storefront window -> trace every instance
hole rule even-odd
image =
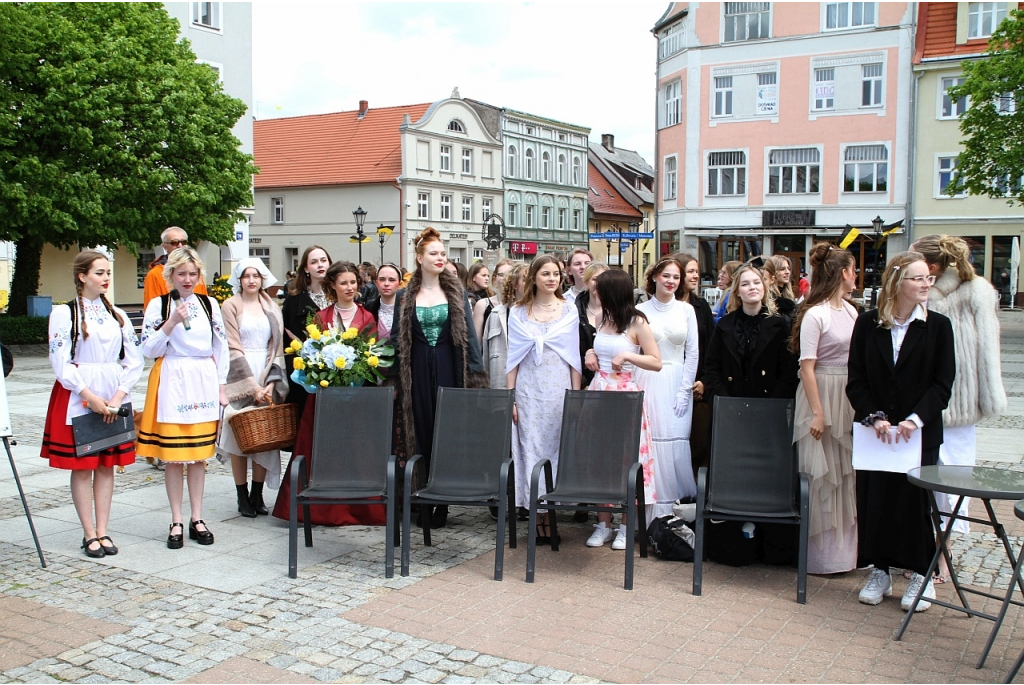
[[[1000,294],[1000,305],[1009,307],[1016,283],[1011,282],[1010,264],[1013,236],[992,236],[992,250],[993,254],[992,265],[992,277],[991,281]]]
[[[962,236],[969,248],[971,256],[971,263],[976,273],[980,276],[985,277],[986,251],[985,236]]]
[[[773,243],[772,254],[785,256],[790,258],[797,276],[802,271],[806,272],[807,268],[805,244],[805,236],[801,235],[782,235],[773,237]]]

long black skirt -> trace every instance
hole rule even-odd
[[[935,553],[935,534],[929,512],[932,505],[931,493],[910,483],[905,474],[871,471],[857,471],[858,551],[858,566],[862,568],[871,565],[884,570],[893,567],[912,570],[924,576]],[[922,465],[936,465],[939,449],[933,448],[922,452]]]

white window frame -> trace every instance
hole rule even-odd
[[[450,194],[440,194],[440,216],[439,220],[444,221],[451,221],[452,195]]]
[[[452,119],[449,123],[447,127],[447,132],[460,133],[466,134],[465,128],[461,121],[457,119]]]
[[[486,197],[481,199],[481,205],[482,213],[486,219],[486,217],[492,215],[492,198]]]
[[[664,189],[663,196],[664,200],[676,200],[678,196],[678,157],[675,155],[669,155],[664,158]]]
[[[560,185],[565,183],[566,164],[566,158],[564,154],[559,154],[557,160],[557,181]]]
[[[548,183],[550,175],[550,155],[548,152],[544,151],[541,156],[541,180]]]
[[[958,155],[954,153],[937,153],[935,156],[935,167],[936,171],[935,178],[934,195],[935,199],[956,199],[966,197],[967,193],[963,192],[952,195],[946,194],[943,184],[943,175],[949,175],[945,185],[953,182],[956,178],[958,169]]]
[[[835,67],[816,67],[813,71],[813,89],[812,110],[818,112],[834,111],[835,107]],[[828,88],[831,87],[831,97],[828,96]],[[823,87],[826,90],[818,90]]]
[[[968,39],[978,39],[990,37],[1007,15],[1007,2],[969,2],[968,7]]]
[[[517,218],[517,212],[518,204],[514,202],[510,202],[508,206],[508,211],[507,224],[510,226],[516,226]]]
[[[473,148],[462,148],[461,154],[462,162],[462,174],[467,175],[473,175]]]
[[[994,104],[996,111],[999,115],[1012,115],[1017,111],[1018,107],[1017,99],[1013,91],[1008,91],[1002,93],[995,98]]]
[[[417,197],[417,219],[429,220],[430,196],[430,192],[418,192]]]
[[[775,86],[775,104],[774,109],[767,109],[760,112],[755,104],[755,115],[777,117],[779,113],[779,99],[780,87],[778,82],[779,78],[778,71],[774,70],[772,71],[766,71],[757,73],[757,103],[761,102],[761,89],[771,86]]]
[[[473,219],[472,213],[473,209],[473,196],[462,196],[462,221],[467,222],[471,222]]]
[[[507,152],[508,176],[511,177],[516,177],[516,171],[517,151],[515,145],[510,145]]]
[[[942,76],[939,80],[937,118],[943,120],[956,120],[965,112],[970,105],[969,97],[965,97],[954,102],[946,95],[948,88],[958,85],[962,85],[965,79],[961,74],[954,76]]]
[[[223,2],[192,2],[190,9],[191,20],[190,25],[195,28],[220,34],[223,32]],[[202,22],[202,6],[208,5],[212,16],[211,23],[207,24]]]
[[[721,151],[708,151],[706,158],[707,166],[707,174],[706,195],[710,197],[721,197],[744,196],[747,192],[746,180],[747,172],[747,157],[745,151],[739,150],[723,150]],[[724,192],[725,180],[731,170],[731,184],[733,192]],[[732,159],[728,159],[731,154]],[[742,184],[742,190],[739,189]]]
[[[578,231],[582,229],[582,209],[572,209],[572,230]]]
[[[524,223],[525,228],[534,228],[534,211],[535,205],[527,203],[525,204]]]
[[[452,154],[452,146],[450,145],[441,144],[439,147],[440,151],[440,163],[439,170],[442,172],[452,172],[452,166],[451,162]]]
[[[662,60],[680,51],[685,47],[683,26],[683,22],[679,21],[662,30],[659,34],[658,38],[659,42],[659,59]]]
[[[876,2],[827,2],[822,4],[822,31],[828,32],[841,31],[865,27],[875,26],[877,22],[878,8]],[[866,21],[865,18],[866,10],[870,10],[871,19]],[[857,8],[861,9],[859,23],[855,23],[857,19]]]
[[[249,246],[249,258],[259,258],[269,270],[270,266],[270,248],[261,246]]]
[[[681,110],[682,102],[681,79],[666,84],[664,88],[664,102],[665,106],[664,117],[664,126],[667,127],[681,123]]]
[[[215,62],[201,59],[196,59],[197,63],[205,64],[213,69],[217,74],[217,79],[219,83],[224,84],[224,68],[222,63]]]
[[[534,153],[532,149],[527,148],[524,152],[524,178],[529,179],[533,179],[534,175]]]
[[[576,186],[580,186],[582,182],[582,170],[581,161],[578,156],[574,156],[572,164],[572,185]]]
[[[766,169],[765,180],[765,194],[774,197],[789,195],[821,195],[821,175],[822,155],[820,147],[800,147],[798,148],[767,148],[765,158]],[[771,162],[772,154],[778,152],[782,156],[791,151],[795,152],[804,151],[812,151],[816,154],[817,160]],[[778,189],[773,192],[771,188],[774,168],[778,168]],[[804,190],[797,190],[800,168],[804,173]],[[790,170],[790,190],[786,191],[786,169]],[[816,179],[817,189],[811,190],[812,178]]]
[[[542,206],[541,211],[541,223],[540,227],[544,229],[551,229],[551,206]]]
[[[284,197],[271,197],[271,224],[285,224],[284,203]]]
[[[733,113],[733,77],[731,76],[713,76],[714,104],[712,117],[718,118],[731,117]]]
[[[884,74],[885,72],[883,63],[872,63],[861,65],[862,76],[861,99],[861,108],[876,108],[884,106]],[[869,102],[865,102],[866,95],[868,101]],[[878,74],[873,73],[877,70]]]
[[[771,2],[726,2],[722,5],[722,42],[724,43],[766,39],[771,37]],[[757,15],[757,35],[751,36],[750,28],[752,23],[751,19],[752,15]],[[742,27],[742,37],[738,37]],[[743,17],[742,21],[738,17]]]
[[[848,145],[843,149],[842,188],[843,193],[865,194],[870,193],[888,193],[891,183],[891,167],[888,146],[881,143],[867,144]],[[871,167],[872,188],[866,190],[861,188],[860,180],[864,169]],[[853,171],[853,188],[849,189],[845,186],[851,166]],[[878,182],[880,175],[885,175],[885,188],[878,188]]]
[[[559,207],[557,211],[557,230],[566,230],[567,224],[567,209],[563,207]]]

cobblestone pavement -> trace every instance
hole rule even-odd
[[[117,477],[112,531],[122,554],[98,561],[85,558],[77,547],[81,537],[67,488],[67,474],[47,468],[37,454],[51,379],[48,362],[37,350],[20,350],[7,386],[17,446],[13,449],[49,565],[40,570],[20,503],[5,466],[0,471],[0,682],[508,682],[825,681],[984,682],[999,679],[1019,650],[1024,614],[1013,608],[984,670],[972,668],[990,627],[938,607],[916,617],[903,643],[891,641],[902,614],[893,601],[871,609],[855,602],[862,574],[809,579],[809,604],[796,605],[794,573],[786,569],[707,567],[704,597],[689,595],[691,565],[638,559],[636,592],[622,591],[620,553],[582,548],[589,526],[561,523],[564,553],[558,560],[542,550],[535,585],[523,584],[524,545],[507,552],[505,581],[489,581],[494,525],[486,513],[454,508],[449,527],[436,533],[432,549],[414,545],[410,577],[383,578],[383,533],[375,528],[316,529],[314,549],[299,548],[299,578],[287,579],[284,523],[270,519],[244,520],[235,514],[229,469],[211,462],[204,515],[218,537],[214,547],[169,551],[162,546],[168,519],[162,473],[139,463]],[[1004,314],[1004,370],[1011,411],[979,426],[979,444],[992,445],[982,465],[1023,471],[1024,385],[1024,314]],[[1011,570],[996,536],[976,529],[953,540],[961,582],[1005,590]],[[1024,542],[1024,528],[1005,505],[996,508],[1016,547]]]

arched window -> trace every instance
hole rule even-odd
[[[547,152],[543,152],[541,159],[541,180],[545,182],[549,181],[550,169],[550,156]]]
[[[516,162],[517,152],[515,146],[509,146],[508,151],[508,173],[510,177],[514,177],[516,174]]]
[[[581,182],[581,163],[579,157],[573,157],[572,176],[572,185],[579,186]]]
[[[466,133],[465,129],[462,123],[456,119],[452,119],[448,125],[447,130],[451,132]]]
[[[557,182],[561,184],[565,184],[566,163],[566,159],[563,154],[559,154],[557,161]]]
[[[533,150],[527,149],[524,154],[525,158],[524,173],[525,178],[532,179],[534,175],[534,155]]]

